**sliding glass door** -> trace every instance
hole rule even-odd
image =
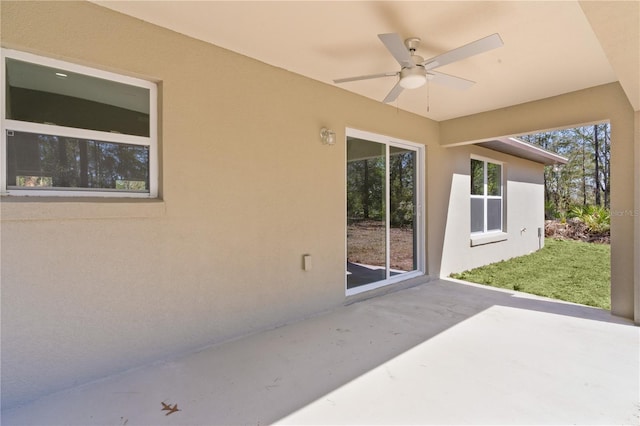
[[[419,181],[421,151],[419,146],[357,131],[348,131],[347,144],[346,186],[347,198],[347,294],[352,294],[382,286],[421,272],[421,239],[419,235],[421,212]]]

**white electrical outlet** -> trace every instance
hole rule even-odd
[[[312,260],[311,255],[306,254],[308,255],[303,255],[303,267],[304,271],[310,271],[312,268]]]

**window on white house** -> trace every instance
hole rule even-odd
[[[155,83],[16,51],[3,50],[2,97],[2,157],[1,190],[4,195],[59,195],[149,197],[157,197],[157,88]]]
[[[471,198],[470,203],[471,233],[476,234],[502,231],[503,219],[503,208],[502,165],[488,161],[476,159],[471,159],[470,169],[471,183]]]

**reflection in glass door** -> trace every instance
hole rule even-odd
[[[386,279],[387,250],[386,215],[386,148],[384,144],[352,138],[347,138],[347,288],[358,286]]]
[[[416,239],[417,235],[415,227],[417,222],[416,211],[416,193],[415,189],[416,175],[416,151],[391,146],[389,158],[389,197],[390,215],[389,222],[390,266],[392,274],[412,271],[418,269],[416,251]]]
[[[418,153],[417,148],[395,144],[379,142],[348,136],[347,144],[347,290],[353,289],[364,290],[386,284],[392,277],[419,270],[418,241],[418,217],[417,180]]]

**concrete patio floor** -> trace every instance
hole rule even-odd
[[[160,362],[48,396],[31,403],[3,412],[2,425],[151,425],[380,424],[640,424],[640,328],[603,310],[454,281],[439,280],[346,306],[315,317],[211,347],[174,360]],[[162,411],[162,402],[177,406],[178,412]]]

